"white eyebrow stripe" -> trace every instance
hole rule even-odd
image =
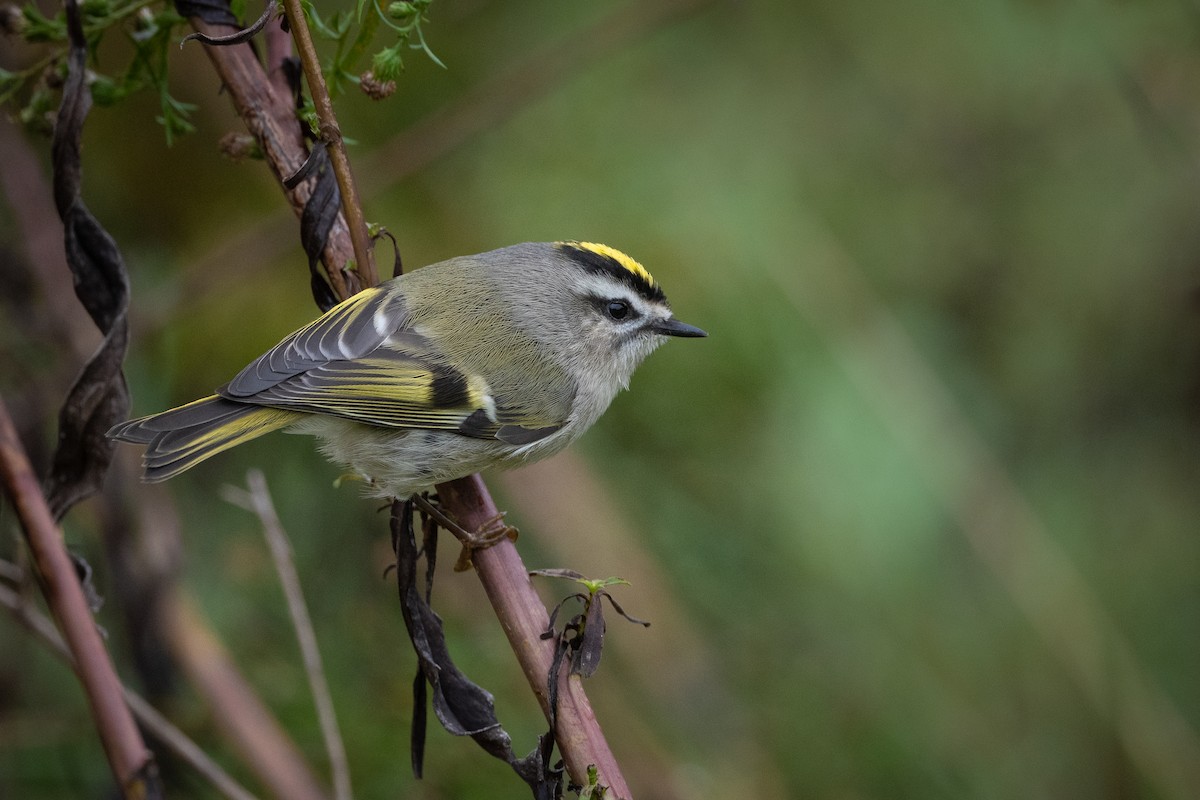
[[[587,275],[580,284],[585,292],[607,299],[624,299],[639,310],[645,310],[649,305],[639,294],[623,284],[601,276]]]

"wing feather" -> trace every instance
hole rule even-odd
[[[308,370],[334,360],[349,360],[361,357],[380,347],[388,336],[402,329],[408,322],[402,299],[383,288],[376,287],[361,292],[336,306],[313,322],[290,335],[246,367],[219,392],[232,399],[250,398],[267,389]]]
[[[248,401],[271,407],[339,416],[378,426],[456,430],[478,411],[495,407],[487,383],[478,377],[464,375],[432,354],[423,357],[382,347],[362,359],[328,361],[258,392]],[[449,383],[460,385],[463,390],[439,396],[438,387]],[[481,428],[477,434],[491,436],[498,427],[492,419],[490,430]]]
[[[424,335],[410,327],[411,322],[401,297],[379,286],[360,293],[338,305],[307,326],[289,336],[246,367],[230,383],[218,390],[218,395],[239,402],[292,411],[331,415],[381,427],[412,428],[456,431],[466,436],[524,444],[539,440],[559,430],[567,420],[536,419],[496,410],[505,408],[482,377],[455,369]]]

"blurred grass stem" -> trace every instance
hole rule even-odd
[[[325,795],[298,749],[291,743],[281,726],[237,669],[225,648],[208,627],[188,596],[176,590],[163,602],[164,632],[169,638],[169,646],[191,681],[210,706],[214,722],[230,741],[243,761],[251,767],[274,796],[291,800],[327,800]]]
[[[289,541],[272,501],[263,473],[254,468],[247,473],[248,491],[231,486],[224,487],[223,495],[226,500],[256,515],[259,520],[280,580],[299,645],[327,751],[333,778],[334,797],[338,800],[349,800],[353,796],[347,758],[310,615],[307,609]]]
[[[124,697],[138,722],[151,734],[210,783],[227,800],[255,800],[255,796],[243,787],[192,740],[157,711],[149,702],[128,688],[124,688]],[[0,585],[0,605],[9,610],[16,619],[52,652],[74,668],[75,664],[65,643],[51,621],[31,606],[15,591]]]

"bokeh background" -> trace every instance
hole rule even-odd
[[[413,51],[395,97],[381,104],[350,94],[338,101],[370,217],[395,232],[408,267],[530,239],[605,241],[638,257],[665,286],[679,316],[710,331],[710,339],[672,342],[654,355],[596,428],[568,455],[490,481],[516,526],[526,563],[629,578],[616,596],[649,630],[610,619],[604,662],[588,693],[639,798],[1183,798],[1200,796],[1200,126],[1200,13],[1192,2],[863,3],[670,0],[612,3],[435,0],[424,33],[446,70]],[[387,521],[300,437],[272,436],[207,463],[142,500],[171,508],[184,544],[181,578],[251,680],[322,774],[324,753],[285,606],[255,517],[222,500],[222,488],[261,466],[295,548],[360,798],[524,798],[526,790],[471,743],[431,730],[425,781],[410,778],[407,753],[413,660],[390,582]],[[197,106],[197,132],[167,148],[149,96],[93,112],[85,135],[85,200],[122,245],[132,274],[134,343],[128,369],[137,414],[205,395],[314,312],[294,223],[261,163],[224,160],[215,141],[240,127],[197,45],[171,57],[172,92]],[[10,620],[0,622],[0,797],[110,797],[107,769],[74,677]],[[474,576],[445,572],[434,595],[461,667],[497,695],[499,714],[524,752],[543,724]],[[49,339],[5,310],[0,387],[43,451],[53,441],[53,409],[81,361],[66,341]],[[250,780],[187,681],[176,676],[164,701],[173,717],[236,773]],[[113,593],[101,532],[111,521],[92,503],[69,516],[67,540],[97,566],[99,590]],[[99,612],[125,675],[136,684],[119,607]],[[17,265],[24,248],[9,195],[0,220],[7,260]],[[172,797],[209,797],[211,791],[184,773],[172,777]],[[26,149],[45,172],[48,142],[25,136]],[[6,533],[0,554],[14,559],[16,536]],[[6,270],[65,270],[45,262]],[[545,583],[548,601],[567,590]]]

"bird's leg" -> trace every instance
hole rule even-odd
[[[476,531],[472,532],[465,529],[443,512],[438,505],[432,502],[423,494],[413,495],[412,501],[423,510],[440,525],[451,533],[459,540],[463,547],[454,567],[454,571],[465,571],[471,568],[472,552],[493,546],[503,539],[516,540],[519,533],[517,529],[504,522],[505,512],[501,512],[489,519]]]

